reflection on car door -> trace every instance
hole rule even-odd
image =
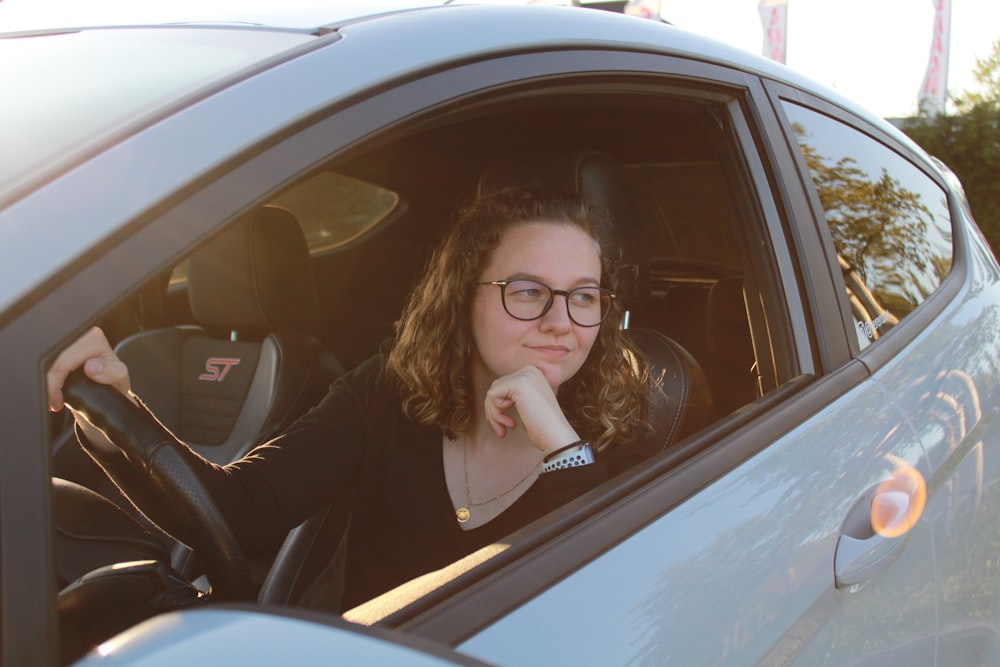
[[[926,449],[932,473],[928,479],[929,497],[924,520],[934,533],[935,560],[939,581],[938,660],[939,665],[973,665],[996,664],[1000,657],[995,621],[1000,599],[1000,536],[995,529],[996,517],[1000,516],[1000,491],[994,481],[1000,478],[1000,460],[993,454],[1000,445],[995,407],[998,385],[1000,311],[995,304],[995,274],[987,281],[976,279],[971,263],[959,265],[966,283],[972,285],[907,352],[915,359],[933,359],[936,372],[912,363],[890,363],[877,376],[879,383],[900,402]],[[973,252],[988,252],[977,240],[973,239]]]

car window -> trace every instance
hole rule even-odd
[[[784,107],[809,170],[830,231],[842,271],[859,343],[862,349],[876,340],[926,299],[941,283],[950,270],[952,262],[952,229],[946,192],[928,175],[902,156],[863,133],[830,117],[786,101]]]
[[[309,251],[313,254],[331,250],[350,242],[375,226],[397,209],[400,199],[397,193],[374,184],[332,171],[322,171],[297,184],[267,203],[290,211],[298,220],[303,229]],[[185,282],[187,275],[186,261],[174,268],[170,279],[171,285]]]
[[[721,167],[717,162],[705,160],[684,160],[673,163],[649,163],[630,166],[629,172],[650,230],[646,239],[649,243],[647,251],[653,258],[681,257],[708,262],[737,269],[743,265],[738,243],[734,235],[730,211],[728,186]]]
[[[270,202],[293,213],[302,225],[310,252],[314,253],[332,249],[349,242],[373,227],[395,210],[399,202],[397,194],[385,188],[345,175],[325,170],[298,184]]]

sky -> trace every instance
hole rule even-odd
[[[869,0],[849,2],[834,0],[788,0],[786,65],[827,86],[880,115],[890,117],[914,115],[930,51],[936,0]],[[757,0],[660,0],[661,17],[678,26],[723,41],[753,53],[761,54],[763,39]],[[947,83],[952,95],[976,87],[972,72],[978,58],[987,58],[1000,34],[1000,0],[952,0],[951,43]],[[26,27],[44,27],[48,24],[74,25],[84,13],[111,8],[127,4],[129,12],[159,4],[153,0],[0,0],[0,30]],[[174,9],[186,0],[169,0]]]
[[[917,97],[922,83],[930,52],[936,4],[934,0],[866,0],[859,2],[839,2],[835,0],[788,0],[786,65],[836,90],[848,98],[885,117],[910,116],[917,112]],[[661,16],[675,25],[712,37],[758,54],[762,52],[763,35],[756,0],[661,0]],[[972,72],[978,59],[989,57],[994,41],[1000,40],[1000,0],[952,0],[951,19],[951,43],[948,74],[948,89],[953,95],[976,87]]]

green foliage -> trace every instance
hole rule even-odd
[[[929,153],[939,158],[954,171],[964,186],[974,217],[995,251],[1000,250],[1000,39],[994,43],[991,55],[978,61],[975,73],[978,89],[954,99],[958,113],[954,115],[922,116],[907,121],[903,128],[908,135]]]
[[[995,106],[1000,102],[1000,40],[996,40],[993,45],[991,54],[985,58],[977,60],[977,64],[973,72],[974,77],[979,87],[977,91],[968,91],[956,101],[960,108],[969,108],[985,104],[991,104]]]
[[[896,316],[908,313],[922,301],[933,288],[923,291],[922,285],[938,285],[950,268],[950,255],[941,258],[929,242],[928,233],[935,216],[923,203],[919,193],[909,190],[883,166],[877,173],[867,172],[853,157],[823,155],[800,123],[792,123],[800,148],[812,175],[845,279],[854,312],[859,321],[871,322],[880,315],[888,319],[885,323],[896,323]]]
[[[904,188],[884,170],[878,180],[873,180],[849,157],[842,158],[835,164],[830,164],[815,154],[811,147],[803,143],[802,148],[813,175],[838,253],[866,284],[876,283],[875,276],[868,275],[870,268],[886,262],[888,258],[895,260],[902,258],[921,269],[925,268],[924,258],[930,254],[925,236],[931,214],[920,202],[919,195]]]

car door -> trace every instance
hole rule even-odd
[[[800,377],[789,380],[735,417],[727,432],[724,423],[686,447],[690,455],[650,463],[627,496],[580,519],[557,540],[538,549],[517,571],[496,574],[454,608],[413,620],[411,629],[445,641],[458,641],[462,650],[500,664],[884,664],[886,657],[909,664],[935,664],[936,596],[932,526],[919,516],[924,485],[932,473],[928,457],[890,385],[870,376],[869,368],[854,356],[856,328],[843,317],[849,306],[840,269],[794,143],[788,141],[763,89],[750,76],[725,108],[747,184],[734,177],[731,187],[751,193],[773,260],[766,282],[782,292],[795,341],[784,354],[799,353]],[[775,144],[761,144],[760,136],[770,136]]]
[[[881,226],[881,247],[870,246],[870,258],[855,257],[854,262],[867,265],[864,289],[885,304],[871,321],[854,308],[850,322],[858,331],[859,356],[874,372],[873,377],[901,407],[927,453],[930,472],[925,519],[932,528],[938,583],[938,663],[952,665],[991,664],[997,657],[996,631],[991,628],[998,604],[995,531],[987,528],[996,514],[995,470],[989,452],[998,445],[993,419],[997,383],[997,315],[994,303],[997,275],[991,254],[974,225],[960,186],[947,169],[902,149],[890,151],[887,137],[880,142],[839,118],[785,102],[793,127],[812,134],[825,133],[855,162],[854,187],[860,182],[858,168],[873,174],[884,168],[896,179],[885,191],[913,205]],[[921,319],[905,337],[892,330],[901,316]],[[878,251],[892,257],[892,264],[879,266]],[[831,230],[840,235],[838,214],[833,212]],[[909,310],[926,301],[929,306],[909,316]],[[827,144],[821,151],[832,155],[838,150]],[[825,186],[813,170],[818,189]]]
[[[975,228],[960,186],[945,167],[943,175],[926,160],[900,146],[890,150],[891,139],[850,123],[850,119],[813,100],[800,100],[782,102],[826,209],[834,241],[853,257],[849,262],[866,268],[844,276],[848,289],[869,294],[868,302],[884,305],[863,310],[853,306],[848,323],[858,331],[858,356],[873,372],[873,379],[901,407],[926,451],[930,472],[925,520],[932,530],[938,590],[937,664],[959,665],[992,664],[997,658],[996,633],[992,626],[998,603],[995,529],[991,526],[997,513],[995,481],[997,472],[989,452],[997,446],[993,401],[997,391],[997,312],[994,304],[997,275],[990,251]],[[870,190],[904,204],[880,220],[879,245],[852,246],[850,236],[862,237],[866,221],[833,205],[823,193],[831,188],[830,164],[846,164],[845,158],[852,159],[850,177],[841,169],[837,187],[858,189],[872,174],[891,173],[894,179]],[[900,336],[894,325],[902,318],[920,319],[906,334]],[[892,259],[882,263],[878,255]]]
[[[891,474],[902,460],[922,465],[922,453],[887,395],[871,381],[863,381],[788,432],[781,422],[802,416],[789,405],[718,445],[712,454],[665,475],[622,506],[580,528],[582,541],[588,529],[599,532],[602,520],[634,526],[640,515],[664,514],[532,600],[460,644],[463,651],[503,664],[534,664],[569,659],[575,664],[884,664],[889,653],[911,664],[933,664],[934,590],[929,527],[920,523],[894,546],[896,562],[840,588],[835,583],[835,563],[848,520],[869,492]],[[862,373],[851,369],[789,402],[804,404],[837,391],[828,385],[859,380]]]
[[[384,45],[400,35],[391,21],[386,34],[347,41],[330,32],[289,58],[227,81],[204,95],[183,100],[185,105],[95,146],[50,180],[33,184],[33,189],[0,213],[0,228],[19,233],[30,219],[32,233],[9,234],[5,252],[9,280],[0,294],[4,309],[0,327],[0,344],[17,352],[0,360],[5,400],[0,407],[3,443],[0,488],[2,519],[3,660],[5,664],[54,664],[58,659],[58,632],[54,600],[48,453],[40,444],[51,440],[44,409],[44,368],[62,346],[169,268],[227,223],[354,146],[414,117],[423,121],[467,96],[504,87],[514,82],[528,82],[537,88],[548,79],[614,71],[630,76],[637,65],[631,55],[599,50],[540,50],[538,54],[523,54],[521,48],[507,49],[505,30],[489,32],[502,57],[444,67],[453,48],[479,53],[485,45],[480,36],[467,35],[463,46],[414,30],[423,41],[414,48],[430,63],[382,58]],[[639,68],[657,73],[674,60],[644,56]],[[366,67],[344,67],[342,62],[367,63]]]

